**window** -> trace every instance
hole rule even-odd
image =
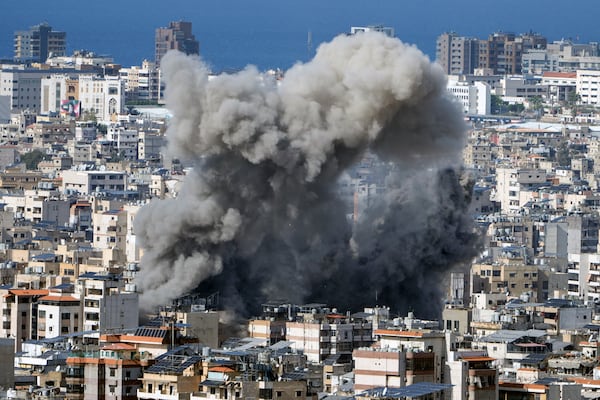
[[[114,377],[116,376],[116,368],[110,368],[109,371],[109,376]]]
[[[302,395],[302,391],[296,391],[295,393],[295,397],[301,397]]]

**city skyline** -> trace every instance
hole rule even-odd
[[[414,44],[432,59],[435,59],[435,42],[438,35],[447,31],[455,31],[461,35],[481,37],[496,31],[508,31],[518,33],[533,31],[546,36],[549,41],[571,38],[582,42],[597,41],[593,31],[595,10],[600,12],[600,5],[590,0],[575,1],[570,7],[586,12],[564,13],[539,1],[524,3],[511,2],[483,7],[473,0],[465,0],[449,3],[438,0],[431,1],[425,11],[420,2],[397,3],[385,0],[366,7],[359,1],[342,2],[337,0],[324,4],[314,1],[283,5],[271,0],[250,3],[233,0],[222,2],[203,2],[201,8],[183,0],[167,4],[130,1],[125,5],[112,1],[86,5],[86,12],[82,18],[78,9],[58,9],[38,0],[27,0],[18,4],[5,4],[3,12],[3,23],[0,29],[0,58],[13,58],[14,32],[46,21],[56,30],[67,32],[67,53],[82,49],[112,55],[116,62],[125,66],[140,65],[143,59],[153,60],[154,56],[154,30],[172,21],[185,20],[193,23],[193,32],[200,44],[200,55],[216,71],[239,69],[250,63],[262,69],[276,68],[287,69],[298,61],[307,61],[320,43],[331,40],[334,36],[349,31],[351,26],[380,24],[393,27],[398,38],[407,43]],[[312,53],[307,45],[309,32],[313,42]]]

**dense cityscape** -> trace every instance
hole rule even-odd
[[[155,30],[155,58],[130,67],[86,49],[67,54],[67,34],[44,23],[14,33],[14,58],[0,62],[0,398],[89,400],[312,399],[575,399],[600,397],[599,333],[600,329],[600,97],[600,44],[548,39],[541,33],[493,32],[486,38],[467,37],[455,32],[439,33],[434,61],[396,39],[392,26],[355,26],[318,50],[313,61],[286,71],[248,69],[227,76],[214,74],[195,57],[202,53],[191,22],[175,21]]]

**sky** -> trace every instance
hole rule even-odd
[[[67,44],[69,53],[76,49],[85,49],[112,55],[117,63],[127,66],[140,64],[143,59],[153,59],[154,29],[175,20],[184,20],[193,22],[193,31],[200,44],[202,58],[216,70],[240,69],[247,64],[256,64],[260,69],[277,68],[287,69],[297,61],[305,61],[312,55],[307,45],[308,32],[312,33],[313,51],[318,44],[350,30],[350,26],[379,24],[393,27],[401,40],[415,45],[433,59],[435,55],[435,41],[440,32],[453,31],[465,36],[484,37],[495,31],[510,31],[518,33],[533,31],[543,34],[550,40],[572,38],[584,42],[600,40],[597,19],[600,14],[600,3],[596,0],[577,0],[569,2],[569,7],[559,7],[550,2],[542,0],[493,2],[470,0],[374,0],[370,1],[358,0],[175,0],[163,1],[149,0],[103,1],[68,3],[43,0],[22,0],[17,2],[0,0],[0,58],[12,58],[14,32],[46,21],[56,30],[67,31]]]

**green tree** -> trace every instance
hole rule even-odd
[[[491,95],[491,113],[494,114],[502,114],[504,111],[506,107],[506,103],[502,100],[501,96],[495,95]]]
[[[569,107],[571,110],[571,115],[576,118],[578,111],[578,105],[581,99],[580,95],[576,93],[577,92],[573,90],[568,93],[566,102]]]
[[[20,155],[21,162],[25,164],[27,170],[36,170],[40,161],[45,160],[49,160],[50,156],[41,151],[36,149],[30,152]]]
[[[529,99],[529,103],[531,108],[535,113],[538,118],[543,114],[543,100],[541,96],[534,96]]]

